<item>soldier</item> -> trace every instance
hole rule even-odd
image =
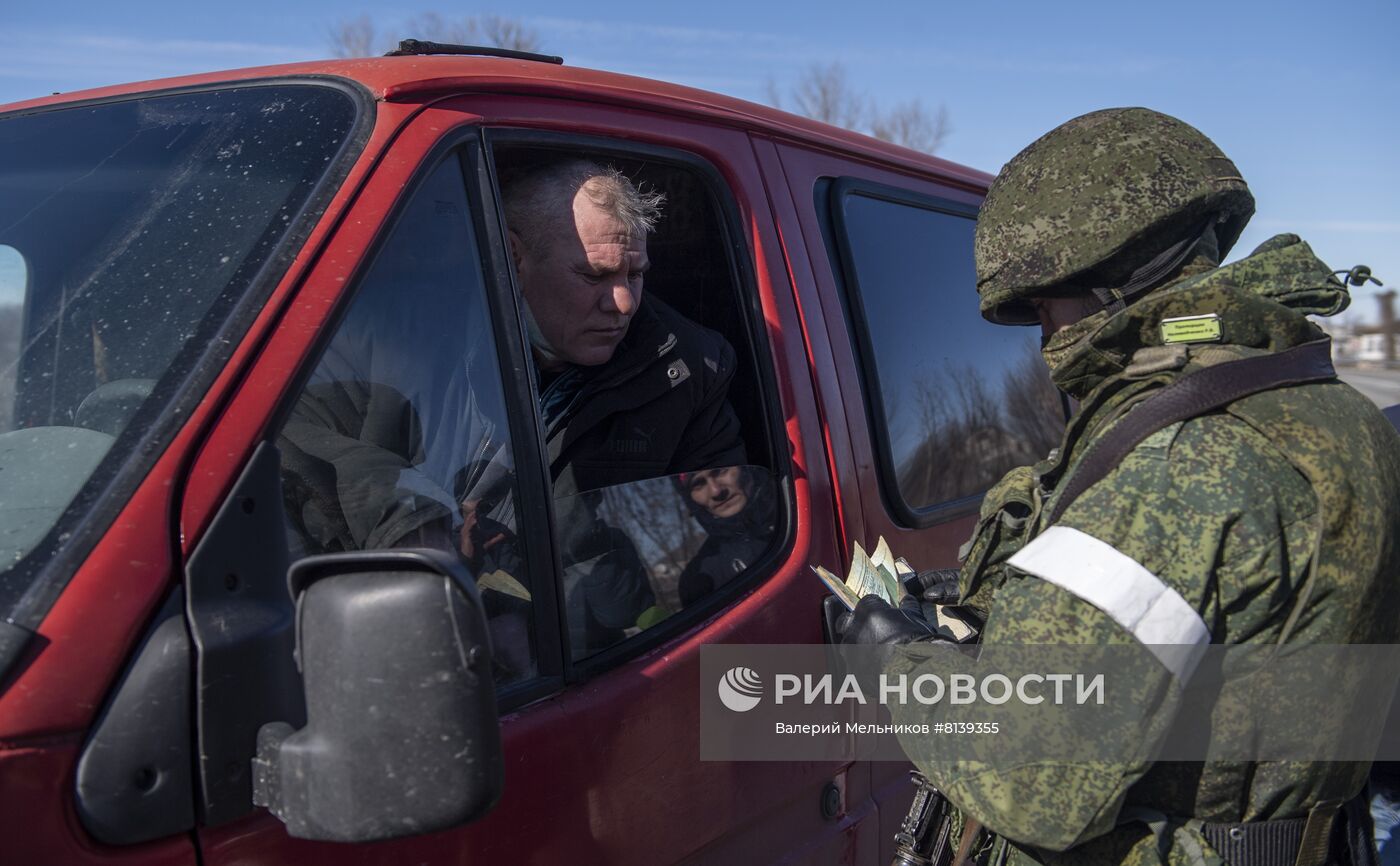
[[[982,651],[994,646],[1130,644],[1156,654],[1162,687],[1189,681],[1196,652],[1211,644],[1388,644],[1400,637],[1400,547],[1391,538],[1400,520],[1400,439],[1373,404],[1333,376],[1325,334],[1305,317],[1337,313],[1349,303],[1346,288],[1296,235],[1275,236],[1240,262],[1219,266],[1254,210],[1254,200],[1234,164],[1203,134],[1181,121],[1144,108],[1097,111],[1071,120],[1031,144],[1001,170],[982,205],[974,241],[981,313],[995,324],[1042,326],[1044,359],[1057,386],[1080,404],[1059,448],[1042,463],[1013,470],[988,494],[960,576],[963,602],[990,607]],[[1018,858],[1048,863],[1279,866],[1370,862],[1369,822],[1360,795],[1369,767],[1362,762],[1255,762],[1034,764],[981,773],[957,763],[920,766],[962,811],[1016,844]],[[848,620],[843,643],[925,640],[926,628],[907,611],[866,598]]]

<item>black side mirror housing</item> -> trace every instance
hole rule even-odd
[[[457,558],[435,550],[397,550],[324,555],[300,560],[289,569],[289,585],[297,610],[297,661],[303,675],[308,724],[297,732],[284,722],[267,723],[259,730],[254,772],[254,801],[282,819],[292,837],[326,841],[361,842],[428,833],[465,824],[485,815],[498,801],[503,785],[503,766],[487,624],[476,584]]]

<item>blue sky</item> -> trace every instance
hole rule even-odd
[[[1033,139],[1070,116],[1107,106],[1137,104],[1176,114],[1211,135],[1238,164],[1258,199],[1258,212],[1237,248],[1237,256],[1276,232],[1297,231],[1335,269],[1365,261],[1386,282],[1400,288],[1400,98],[1400,4],[1393,0],[1151,3],[1002,0],[967,2],[754,3],[719,0],[685,4],[518,0],[508,5],[455,6],[430,1],[366,3],[251,0],[229,4],[132,2],[28,3],[6,9],[0,37],[0,103],[48,93],[148,78],[327,56],[327,29],[337,21],[368,14],[383,31],[394,31],[418,12],[508,14],[537,31],[546,51],[563,55],[567,63],[665,79],[763,102],[770,79],[781,87],[812,62],[841,61],[854,85],[888,104],[916,98],[947,108],[953,130],[939,155],[992,172]],[[1375,302],[1362,297],[1350,315],[1374,318]]]

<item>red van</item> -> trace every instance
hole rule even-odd
[[[546,57],[406,56],[246,69],[48,97],[0,108],[0,862],[9,864],[464,863],[887,863],[911,794],[904,765],[888,763],[739,763],[699,760],[699,647],[715,643],[820,643],[822,589],[809,565],[845,572],[851,544],[883,537],[919,567],[953,566],[982,494],[1007,467],[1036,458],[1055,443],[1064,418],[1040,367],[1034,335],[986,325],[976,314],[971,238],[987,174],[757,105],[673,85],[563,66]],[[564,154],[605,161],[668,199],[650,248],[646,292],[729,341],[738,361],[728,398],[742,424],[749,492],[772,503],[765,538],[699,597],[680,598],[677,581],[708,536],[676,478],[590,492],[589,507],[642,565],[654,605],[638,622],[597,628],[576,565],[559,551],[576,509],[552,496],[536,391],[499,202],[503,176]],[[377,523],[462,502],[467,497],[513,540],[515,565],[470,575],[455,539],[406,549]],[[334,454],[377,448],[352,472]]]

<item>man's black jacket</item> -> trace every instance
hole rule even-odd
[[[642,302],[613,358],[594,372],[561,418],[545,432],[556,499],[582,491],[706,468],[745,464],[745,452],[738,419],[726,397],[736,364],[735,351],[720,335],[689,320],[649,294]]]

